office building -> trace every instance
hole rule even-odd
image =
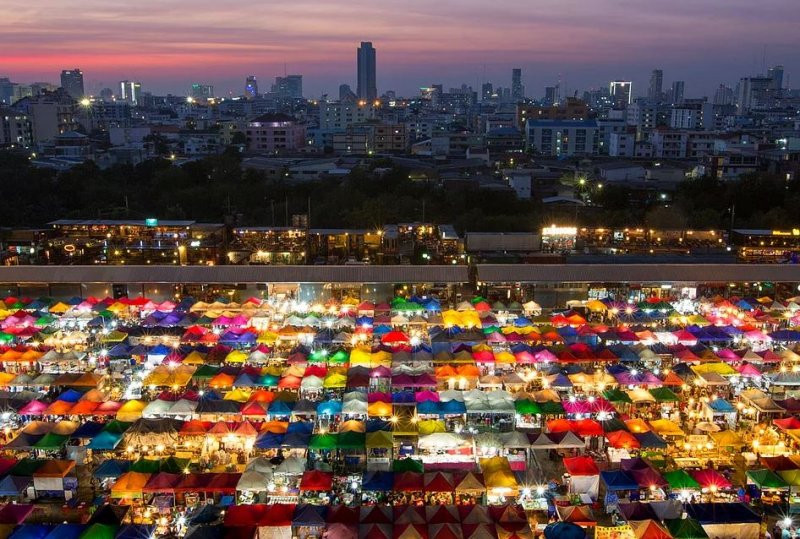
[[[276,153],[297,151],[305,146],[306,126],[300,123],[293,117],[279,113],[262,115],[250,121],[245,129],[247,143],[249,151]]]
[[[524,87],[522,84],[522,76],[520,68],[513,68],[512,71],[511,98],[515,101],[520,101],[524,99]]]
[[[4,104],[9,105],[14,102],[14,96],[16,84],[12,83],[9,78],[4,77],[0,77],[0,104]]]
[[[320,102],[319,107],[319,128],[325,130],[340,130],[345,129],[354,124],[360,124],[376,118],[377,109],[374,103],[363,100],[356,102],[347,101],[335,102]]]
[[[743,114],[755,108],[759,108],[767,106],[771,87],[774,80],[768,77],[759,76],[757,77],[745,77],[741,78],[738,84],[737,89],[736,105],[739,113]]]
[[[615,108],[624,109],[627,105],[631,103],[632,91],[632,83],[629,81],[616,80],[609,83],[609,93]]]
[[[280,76],[275,78],[275,83],[272,88],[272,92],[278,97],[294,99],[303,97],[302,80],[302,75],[289,75],[281,77]]]
[[[120,90],[119,99],[136,107],[141,102],[141,83],[139,82],[125,80],[120,82]]]
[[[649,99],[637,99],[627,108],[626,121],[627,125],[635,127],[640,139],[643,138],[643,134],[657,127],[658,115],[659,110],[658,105]]]
[[[62,70],[60,80],[61,78],[61,87],[74,99],[79,100],[85,96],[83,74],[81,70],[77,68],[70,70]]]
[[[371,42],[361,42],[361,46],[357,49],[357,95],[360,99],[373,100],[377,99],[376,70],[376,51]]]
[[[779,93],[783,88],[784,68],[781,64],[777,66],[771,67],[768,71],[768,77],[772,80],[771,89]]]
[[[543,101],[543,105],[547,106],[558,105],[560,102],[560,85],[556,84],[555,86],[549,86],[545,88],[545,96]]]
[[[256,77],[257,76],[251,75],[246,78],[245,89],[245,97],[250,99],[254,98],[258,96],[258,85]]]
[[[563,103],[546,106],[534,105],[518,104],[517,109],[516,126],[523,130],[527,120],[568,120],[581,121],[587,119],[589,111],[586,102],[576,98],[567,98]]]
[[[672,83],[671,94],[671,104],[680,104],[684,101],[685,82],[679,80]]]
[[[653,102],[660,102],[663,97],[663,71],[659,69],[656,69],[651,72],[650,81],[648,89],[648,99]]]
[[[713,99],[713,104],[718,105],[730,105],[734,104],[734,100],[735,96],[733,89],[723,84],[721,84],[715,91]]]
[[[553,156],[594,155],[598,154],[598,126],[596,121],[592,120],[579,121],[563,120],[531,120],[526,123],[526,142],[529,149],[543,156]]]
[[[481,100],[484,101],[490,100],[493,98],[494,92],[493,84],[491,82],[487,82],[482,84],[481,91]]]
[[[214,97],[214,89],[213,85],[210,85],[198,83],[194,83],[191,88],[191,92],[190,96],[194,99],[200,101],[205,101]]]
[[[32,125],[29,117],[25,114],[12,109],[0,108],[0,147],[9,146],[31,147],[33,143]]]

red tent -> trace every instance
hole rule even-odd
[[[336,505],[330,507],[326,519],[329,524],[334,523],[344,524],[348,526],[357,526],[359,522],[359,507],[348,507],[344,505]]]
[[[640,442],[629,432],[622,430],[607,433],[606,436],[611,446],[618,449],[624,448],[625,449],[635,449],[640,447]]]
[[[599,422],[588,418],[586,419],[576,420],[573,424],[573,431],[581,437],[594,436],[602,436],[604,433],[602,426]]]
[[[782,430],[787,430],[800,429],[800,419],[794,416],[789,416],[791,417],[781,419],[777,419],[773,420],[773,424]]]
[[[454,492],[454,486],[452,474],[444,472],[432,472],[424,474],[424,492]]]
[[[391,524],[362,524],[359,528],[359,536],[362,537],[372,539],[393,539]]]
[[[460,516],[455,505],[439,505],[435,506],[426,506],[426,519],[429,525],[432,524],[437,524],[456,523],[460,522]]]
[[[333,473],[327,473],[316,470],[304,472],[299,487],[301,491],[329,491],[332,489]]]
[[[423,475],[422,473],[412,472],[403,472],[395,475],[394,478],[393,490],[405,492],[421,492],[424,490]]]
[[[393,527],[393,539],[429,539],[427,528],[424,524],[395,524]]]
[[[396,505],[393,508],[394,523],[399,524],[415,523],[420,524],[426,523],[426,518],[427,518],[424,507],[418,506]]]
[[[364,505],[360,507],[360,524],[390,524],[393,522],[393,518],[391,510],[391,507],[378,505],[370,506]]]
[[[723,476],[717,471],[713,469],[707,469],[705,470],[695,470],[690,473],[695,480],[699,483],[702,488],[717,489],[717,490],[731,488],[732,484]]]
[[[573,430],[573,425],[571,421],[566,419],[553,419],[547,421],[547,428],[548,432],[553,433],[567,432]]]
[[[591,457],[583,456],[579,456],[575,457],[565,457],[563,460],[567,473],[574,476],[586,476],[597,475],[599,474],[599,470],[595,462]]]
[[[159,473],[152,475],[142,489],[142,492],[147,493],[155,493],[174,494],[175,488],[180,482],[182,478],[182,474],[176,474],[164,472],[159,472]]]
[[[381,342],[385,344],[397,344],[409,342],[409,338],[406,334],[398,330],[394,330],[387,333],[381,338]]]
[[[430,539],[463,539],[460,527],[457,523],[445,523],[443,524],[430,524],[428,528]]]

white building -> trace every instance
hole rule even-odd
[[[350,126],[356,124],[364,123],[377,117],[377,111],[379,104],[362,100],[357,102],[342,101],[338,102],[320,102],[319,107],[319,113],[320,117],[319,126],[322,130],[345,129]]]
[[[515,191],[517,198],[526,200],[531,198],[532,192],[532,171],[522,169],[518,170],[511,169],[507,170],[504,170],[504,178],[510,187]]]
[[[526,141],[527,147],[541,154],[550,156],[593,155],[599,153],[598,134],[599,130],[597,122],[593,120],[578,121],[566,120],[529,120],[526,124]]]
[[[624,132],[622,133],[613,133],[610,135],[609,150],[609,156],[614,157],[634,157],[635,153],[636,137],[635,133]]]
[[[650,140],[653,146],[653,156],[659,158],[672,158],[676,159],[695,158],[701,158],[707,155],[713,154],[716,136],[713,132],[693,130],[674,130],[660,129],[653,132]]]

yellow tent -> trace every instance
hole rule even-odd
[[[717,447],[742,447],[746,445],[739,434],[731,430],[726,430],[722,431],[708,433]]]
[[[200,352],[196,350],[194,350],[185,357],[181,363],[184,365],[203,365],[205,361],[205,355]]]
[[[426,435],[436,433],[446,433],[446,427],[444,421],[438,420],[424,420],[418,422],[418,429],[420,435]]]
[[[696,374],[700,375],[710,373],[714,373],[722,376],[739,374],[735,369],[726,363],[718,362],[708,363],[692,366],[691,368]]]
[[[50,307],[49,311],[52,313],[59,314],[63,314],[67,312],[70,308],[70,306],[62,302],[59,302],[54,305]]]
[[[350,357],[349,359],[351,366],[370,366],[372,358],[371,352],[369,348],[358,347],[353,349],[350,353]]]
[[[116,419],[123,422],[133,422],[141,418],[142,412],[147,405],[145,402],[137,400],[129,400],[121,406],[117,412]]]
[[[598,300],[591,300],[586,303],[585,307],[591,311],[598,312],[603,312],[607,310],[607,306],[602,302]]]
[[[15,374],[7,372],[0,372],[0,386],[7,386],[16,376]]]
[[[368,415],[374,417],[387,417],[392,415],[392,405],[381,401],[376,401],[368,405]]]
[[[240,388],[238,388],[228,392],[224,397],[224,400],[229,400],[242,403],[247,401],[250,396],[250,392]]]
[[[685,436],[684,432],[675,422],[665,419],[658,419],[650,422],[650,426],[653,432],[660,435],[677,436]]]
[[[505,350],[500,352],[495,355],[495,363],[505,363],[512,364],[516,362],[516,357],[508,351]]]
[[[229,352],[225,358],[225,362],[232,363],[245,363],[248,357],[248,354],[240,350],[233,350]]]
[[[391,353],[384,350],[381,350],[371,354],[371,360],[370,367],[375,368],[381,366],[391,367],[392,357]]]
[[[111,497],[121,499],[142,498],[142,490],[152,474],[135,472],[127,472],[119,477],[111,488]]]
[[[273,344],[278,338],[278,334],[272,331],[264,331],[259,334],[257,338],[257,342],[263,344]]]
[[[347,381],[347,376],[337,372],[329,373],[325,378],[323,383],[323,387],[328,388],[345,388]]]

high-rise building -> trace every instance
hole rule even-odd
[[[684,100],[685,85],[685,81],[677,80],[673,81],[671,91],[671,104],[681,104]]]
[[[616,80],[609,83],[609,93],[612,101],[616,108],[624,108],[631,103],[632,93],[632,83],[629,81]]]
[[[373,100],[377,98],[376,71],[376,51],[371,42],[362,42],[357,51],[357,96],[361,99]]]
[[[277,96],[285,98],[303,98],[302,81],[302,75],[287,75],[287,76],[275,78],[275,83],[272,88],[272,92],[276,94]]]
[[[196,100],[205,101],[209,99],[214,97],[214,89],[213,85],[210,85],[198,83],[193,83],[191,89],[191,97]]]
[[[481,99],[484,101],[489,100],[493,97],[494,91],[493,85],[490,81],[482,84],[481,95]]]
[[[768,105],[770,90],[774,80],[768,77],[759,76],[759,77],[742,77],[737,85],[736,98],[737,111],[741,114],[749,111],[754,108],[764,107]]]
[[[723,84],[721,84],[715,91],[713,99],[713,105],[732,105],[734,102],[734,93],[733,89]]]
[[[254,98],[258,96],[258,86],[256,76],[251,75],[246,78],[245,91],[245,97],[250,98]]]
[[[120,82],[120,90],[119,99],[135,106],[139,104],[141,99],[141,82],[125,80]]]
[[[660,102],[663,96],[663,71],[660,69],[654,69],[651,73],[648,91],[648,99],[653,102]]]
[[[556,84],[555,86],[551,86],[545,87],[545,96],[543,101],[543,105],[549,106],[553,105],[557,105],[561,102],[560,91],[560,85]]]
[[[512,73],[511,96],[514,101],[519,101],[524,99],[524,88],[522,84],[522,76],[520,68],[513,68]]]
[[[347,84],[341,84],[339,87],[339,100],[342,101],[354,102],[357,98],[355,92],[353,92],[351,87]]]
[[[104,101],[112,101],[114,96],[113,91],[111,88],[106,87],[101,90],[99,94],[100,98]]]
[[[61,87],[74,99],[79,100],[85,96],[83,74],[81,70],[77,68],[70,70],[62,70],[60,80],[61,78]]]
[[[14,101],[14,96],[15,84],[11,82],[9,78],[3,77],[0,80],[0,103],[8,105],[12,104]]]
[[[768,70],[768,76],[772,81],[771,89],[779,92],[783,88],[784,68],[781,64],[776,66],[772,67]]]

